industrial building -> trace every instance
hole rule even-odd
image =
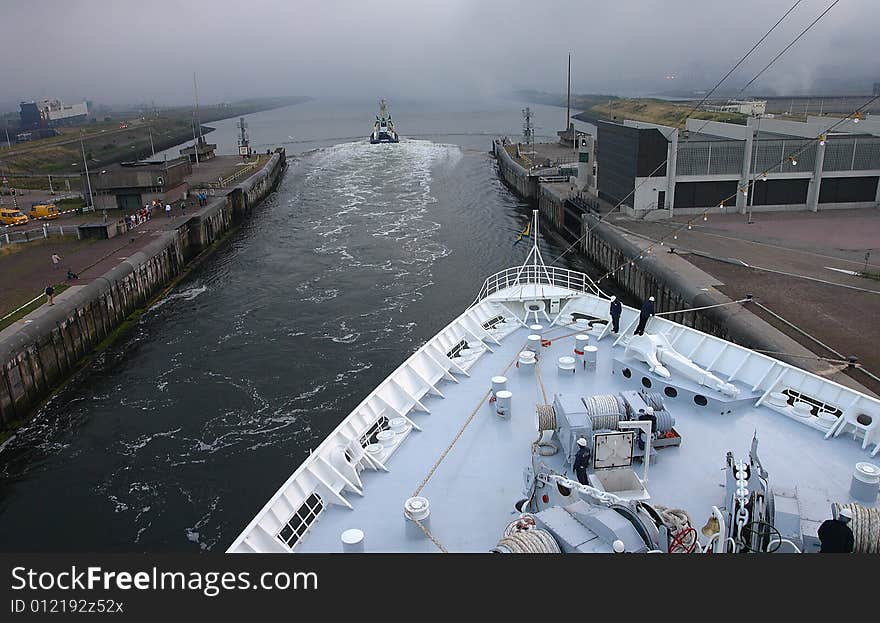
[[[95,172],[90,171],[89,175],[82,174],[81,187],[92,194],[94,207],[98,209],[120,209],[128,211],[139,209],[156,199],[163,203],[171,202],[184,197],[188,187],[186,179],[192,172],[192,167],[188,158],[183,157],[166,161],[144,161],[120,163]]]
[[[77,123],[85,121],[89,114],[87,102],[68,106],[58,99],[24,102],[20,102],[20,126],[24,130],[52,127]]]
[[[715,112],[719,112],[736,113],[753,116],[766,114],[767,100],[730,100],[725,103],[710,103],[703,106],[704,110]]]
[[[817,210],[878,206],[880,200],[880,117],[865,115],[860,120],[809,116],[806,122],[750,117],[745,125],[688,119],[685,131],[666,126],[634,121],[615,122],[597,121],[598,195],[633,215],[660,218],[700,212],[712,207],[726,211]]]

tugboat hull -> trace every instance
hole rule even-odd
[[[370,144],[385,143],[399,143],[399,137],[391,119],[391,115],[387,113],[386,100],[380,99],[380,113],[376,117],[370,137]]]
[[[385,133],[381,133],[377,136],[375,135],[371,135],[370,140],[370,144],[385,143],[398,143],[399,139],[396,135],[392,135]]]

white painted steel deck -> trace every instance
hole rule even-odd
[[[455,552],[486,552],[496,544],[505,526],[517,515],[513,504],[522,497],[523,469],[530,463],[531,443],[536,438],[535,405],[552,402],[554,392],[583,396],[639,389],[640,374],[629,381],[611,373],[613,357],[623,357],[624,346],[614,335],[591,335],[591,343],[599,348],[597,369],[563,377],[556,372],[557,357],[572,354],[576,329],[561,322],[572,313],[607,319],[608,301],[590,292],[589,278],[573,271],[512,268],[487,279],[476,302],[401,365],[356,408],[285,483],[230,547],[229,552],[341,552],[340,534],[351,527],[364,531],[367,552],[436,552],[440,549],[403,517],[403,504],[431,474],[420,494],[430,501],[429,530],[445,549]],[[792,389],[849,412],[873,413],[880,423],[880,401],[773,359],[662,318],[653,317],[645,332],[666,334],[676,350],[755,398],[752,406],[733,416],[711,413],[686,399],[665,399],[683,440],[680,447],[661,448],[652,460],[648,486],[652,503],[683,508],[701,525],[713,505],[723,505],[725,454],[732,450],[736,459],[746,458],[753,434],[757,431],[760,457],[774,489],[798,489],[804,518],[819,522],[830,516],[830,502],[850,503],[849,486],[855,462],[869,460],[876,438],[864,449],[849,431],[828,439],[816,418],[795,418],[764,402],[771,392]],[[535,374],[526,376],[512,365],[531,330],[522,325],[526,301],[560,297],[560,312],[541,319],[543,337],[553,342],[540,351],[539,371],[543,392]],[[361,439],[380,419],[405,416],[419,429],[411,429],[387,456],[376,462],[362,450]],[[513,397],[512,418],[501,420],[487,402],[492,376],[507,375]],[[472,362],[446,356],[464,342],[485,344],[487,349]],[[314,520],[298,521],[296,514],[314,493],[324,505]],[[292,550],[278,537],[289,522],[305,531]],[[501,315],[513,321],[510,329],[496,336],[482,326]],[[624,306],[620,327],[630,331],[639,311]],[[565,471],[560,454],[540,459],[557,471]],[[653,376],[655,391],[665,387],[661,379]],[[346,451],[356,469],[341,457]]]

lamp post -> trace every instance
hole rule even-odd
[[[88,169],[87,164],[86,155],[84,149],[84,145],[82,137],[82,134],[80,134],[80,140],[84,166],[85,172],[87,178],[87,182],[89,194],[89,207],[94,209],[92,188],[90,182],[90,178]]]
[[[753,144],[753,153],[751,165],[752,170],[750,187],[747,187],[748,199],[748,217],[747,224],[753,224],[752,213],[752,209],[754,197],[756,176],[755,176],[757,149],[759,138],[761,117],[759,116]]]

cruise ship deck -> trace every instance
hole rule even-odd
[[[633,359],[631,379],[612,373],[614,358],[624,358],[623,345],[614,346],[614,334],[597,341],[598,331],[590,332],[590,342],[599,348],[595,371],[578,367],[574,373],[557,371],[557,358],[572,355],[578,329],[570,325],[556,326],[541,333],[551,345],[540,348],[537,370],[522,371],[515,363],[532,330],[519,324],[499,338],[500,346],[486,342],[495,352],[484,351],[463,376],[436,386],[445,397],[427,396],[420,402],[430,413],[414,411],[408,415],[421,430],[409,430],[383,463],[388,471],[366,469],[361,473],[363,496],[345,495],[353,508],[328,504],[297,545],[297,552],[342,552],[341,534],[351,528],[362,530],[366,552],[488,552],[498,541],[508,523],[520,516],[514,505],[523,498],[523,471],[531,462],[531,445],[536,439],[536,404],[552,404],[554,393],[578,398],[641,389],[643,376],[652,380],[652,391],[662,391],[667,384],[641,368],[645,365]],[[831,503],[853,502],[848,490],[856,462],[870,460],[869,451],[849,433],[825,439],[826,434],[768,406],[749,406],[729,415],[698,406],[688,395],[664,400],[682,440],[680,445],[655,449],[650,459],[647,487],[651,504],[685,509],[698,527],[707,519],[713,505],[724,507],[725,454],[730,450],[736,459],[746,458],[754,435],[759,439],[758,452],[774,492],[788,496],[796,491],[806,532],[831,516]],[[425,496],[431,505],[427,525],[435,543],[404,517],[404,502],[413,495]],[[492,376],[507,376],[513,404],[509,418],[498,417],[489,401]],[[570,466],[564,465],[563,452],[539,458],[555,471],[574,478]],[[762,395],[744,383],[734,382],[752,405]],[[561,498],[555,487],[547,486],[537,492]],[[644,464],[636,462],[633,469],[642,477]]]

